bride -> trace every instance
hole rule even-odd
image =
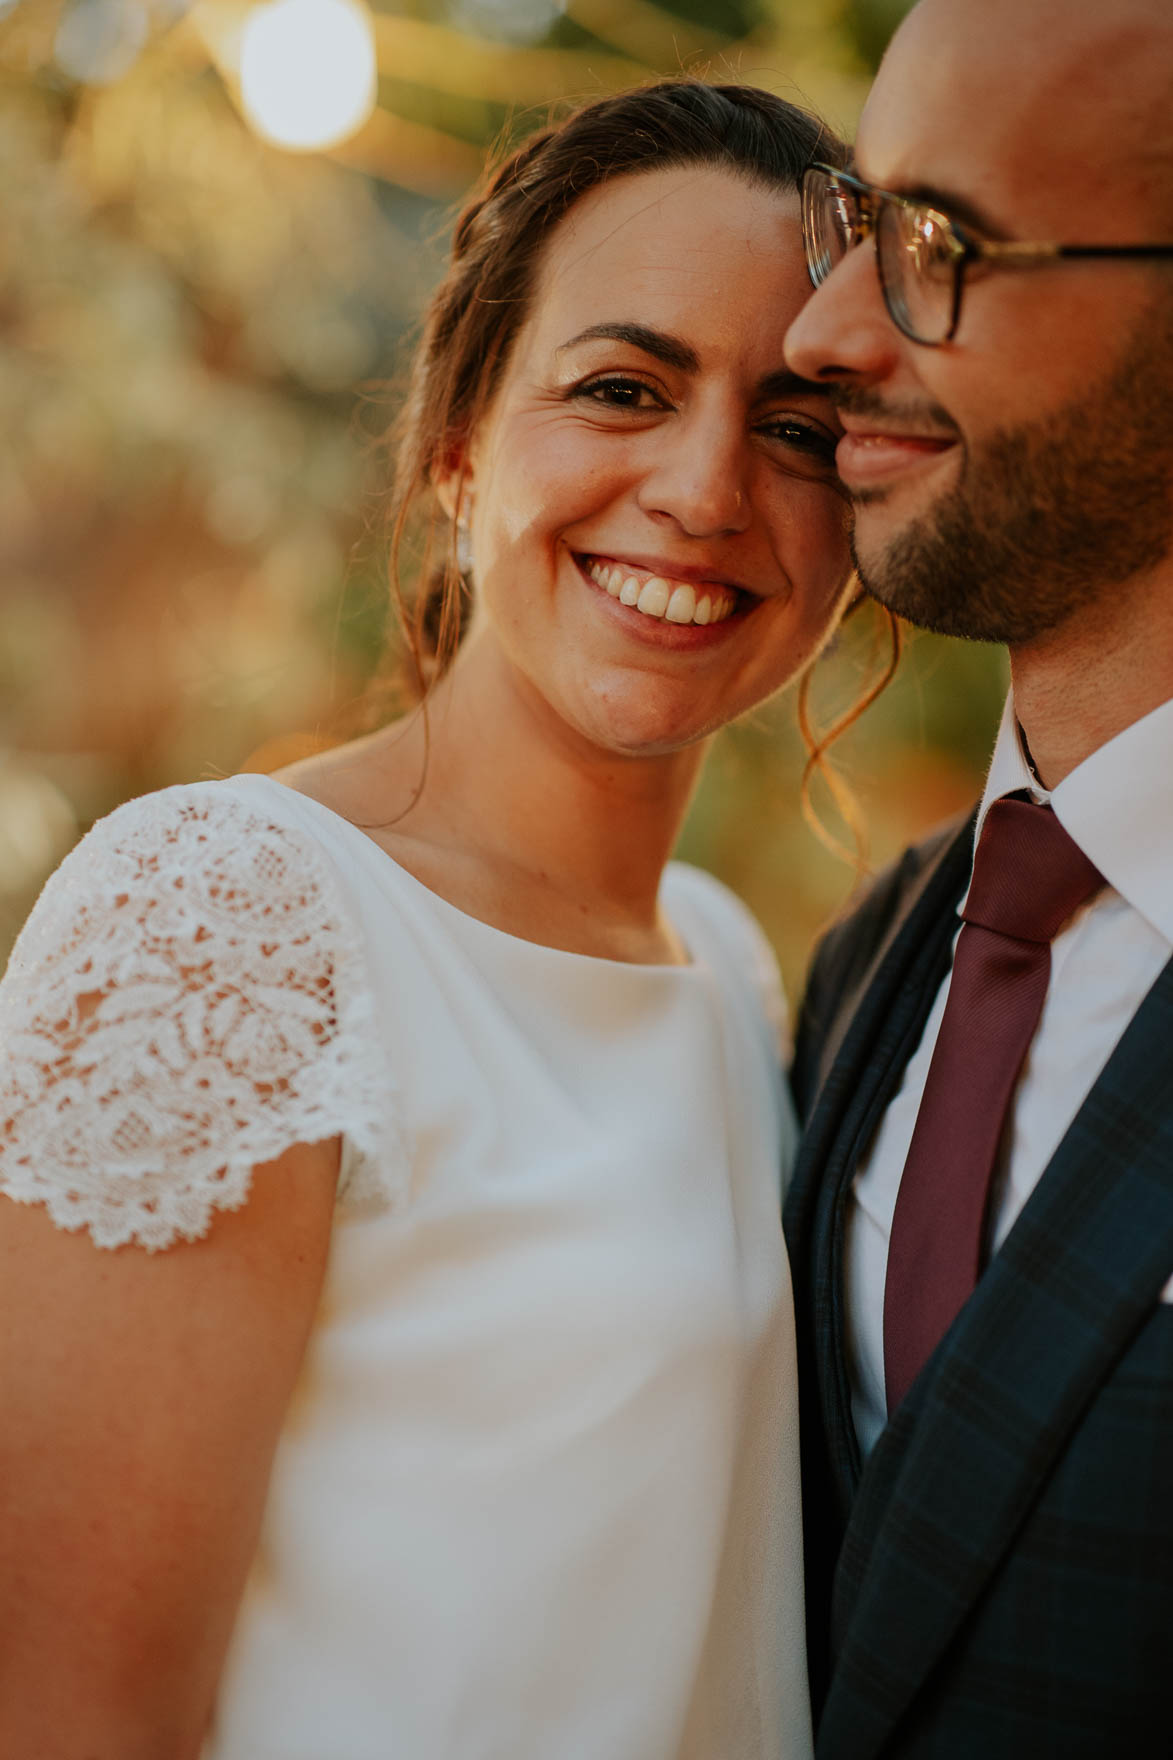
[[[804,163],[839,150],[812,118],[759,90],[678,80],[596,102],[522,146],[464,210],[427,322],[401,432],[398,504],[447,551],[436,666],[415,643],[425,705],[386,730],[280,775],[186,785],[130,803],[95,828],[45,888],[0,988],[0,1400],[0,1752],[52,1760],[803,1760],[810,1750],[803,1639],[792,1324],[778,1185],[794,1136],[779,1075],[777,979],[759,931],[724,888],[668,861],[710,736],[807,667],[840,613],[850,565],[828,399],[784,369],[783,335],[808,292],[795,187]]]

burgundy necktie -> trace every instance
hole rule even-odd
[[[890,1242],[884,1305],[884,1347],[888,1411],[893,1412],[978,1281],[991,1176],[1014,1089],[1040,1016],[1050,979],[1050,941],[1074,910],[1103,884],[1103,878],[1062,827],[1050,808],[1009,796],[991,804],[983,824],[956,950],[947,1002],[898,1193]]]

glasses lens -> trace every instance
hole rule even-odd
[[[804,174],[802,186],[802,225],[807,264],[812,284],[819,286],[849,249],[855,234],[856,206],[853,194],[831,174],[817,167],[809,167]]]
[[[963,250],[948,219],[934,209],[884,201],[877,228],[879,263],[889,309],[896,324],[910,339],[929,344],[943,343],[951,334],[954,321],[957,281]]]

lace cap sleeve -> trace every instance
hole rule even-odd
[[[207,1233],[214,1211],[243,1205],[253,1168],[295,1144],[346,1136],[353,1170],[339,1201],[383,1206],[396,1193],[403,1156],[361,953],[326,856],[306,833],[278,824],[223,783],[176,788],[132,802],[95,826],[51,878],[17,942],[0,991],[0,1188],[17,1201],[44,1204],[58,1227],[89,1230],[96,1244],[109,1248],[133,1241],[154,1250]]]

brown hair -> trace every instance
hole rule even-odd
[[[391,582],[410,654],[409,690],[419,697],[450,661],[459,642],[466,585],[459,566],[455,533],[437,506],[434,477],[455,462],[500,382],[514,341],[526,317],[542,252],[553,229],[582,195],[614,178],[685,165],[725,167],[760,185],[787,191],[797,189],[805,165],[814,158],[844,163],[846,148],[815,116],[759,88],[675,78],[588,103],[560,123],[541,129],[495,168],[490,167],[456,219],[449,267],[427,309],[405,404],[393,433],[395,468],[391,508]],[[413,519],[421,514],[417,590],[409,613],[401,583],[402,550]],[[437,542],[437,528],[446,529],[446,543]]]
[[[815,664],[809,665],[801,677],[797,697],[797,722],[807,753],[800,786],[802,816],[827,849],[856,868],[857,881],[866,878],[870,871],[866,826],[852,792],[830,759],[830,748],[880,696],[897,672],[903,647],[903,628],[895,614],[860,589],[846,611],[844,623],[866,608],[872,614],[873,624],[868,652],[862,668],[865,681],[857,697],[822,729],[818,727],[811,703]],[[814,800],[814,782],[821,779],[834,807],[852,842],[846,843],[822,820]]]

